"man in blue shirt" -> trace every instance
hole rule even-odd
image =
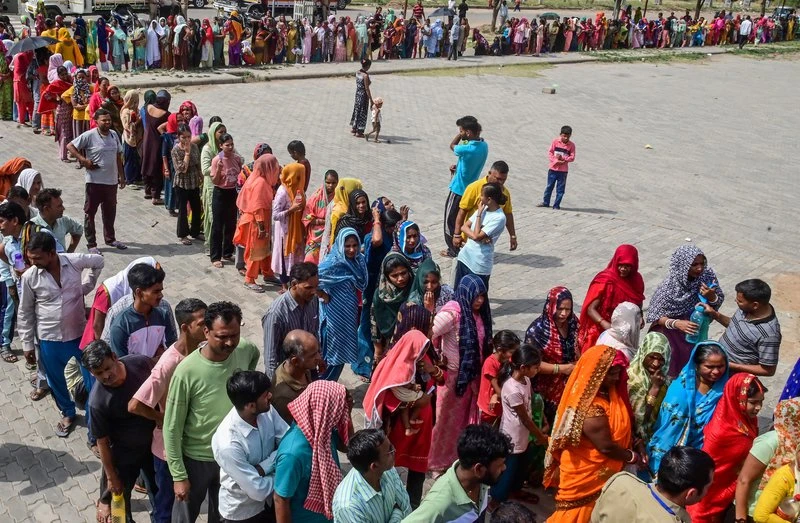
[[[445,206],[444,235],[448,249],[442,252],[442,256],[455,257],[458,253],[458,247],[453,244],[453,240],[460,201],[468,185],[477,180],[484,167],[488,154],[488,145],[480,136],[483,129],[474,116],[465,116],[456,121],[460,131],[454,138],[450,145],[451,149],[458,158],[457,164],[451,166],[451,171],[454,175],[449,186],[450,191]]]

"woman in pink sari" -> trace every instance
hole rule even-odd
[[[574,33],[575,27],[575,23],[573,18],[569,18],[565,28],[564,33],[565,41],[563,49],[564,52],[569,52]]]
[[[307,200],[303,218],[303,223],[307,231],[307,235],[305,249],[305,262],[310,262],[315,264],[319,263],[321,243],[325,228],[326,218],[329,205],[333,201],[334,192],[339,180],[338,173],[334,170],[329,170],[325,176],[323,185],[315,191],[311,197]]]
[[[435,316],[432,339],[441,359],[446,359],[447,368],[445,383],[436,390],[436,423],[433,430],[433,441],[428,459],[428,466],[431,471],[441,474],[457,460],[456,446],[459,435],[468,424],[478,423],[479,415],[477,404],[481,365],[491,351],[492,324],[486,286],[480,278],[474,275],[467,275],[460,281],[454,301],[447,302]]]

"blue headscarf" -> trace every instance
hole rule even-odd
[[[106,53],[108,52],[107,44],[108,42],[108,35],[106,29],[106,21],[102,16],[97,19],[96,23],[97,35],[97,39],[98,49]]]
[[[441,312],[448,310],[455,312],[454,302],[457,302],[460,313],[458,341],[459,345],[459,370],[455,389],[457,396],[461,397],[475,378],[479,376],[482,363],[491,352],[492,323],[486,285],[479,277],[471,274],[462,278],[456,291],[455,300],[445,304]],[[478,312],[482,320],[484,331],[483,341],[478,339],[477,323],[473,313],[472,304],[479,295],[484,295],[486,299]]]
[[[319,265],[319,272],[320,286],[323,290],[349,281],[359,290],[363,291],[367,283],[367,269],[364,255],[359,250],[354,259],[348,259],[344,252],[345,240],[350,236],[355,236],[360,246],[358,234],[355,229],[348,227],[341,230],[337,236],[332,250]]]
[[[704,435],[703,430],[710,420],[718,402],[722,396],[729,377],[728,357],[721,345],[714,341],[704,341],[695,345],[690,357],[689,361],[669,387],[660,409],[653,436],[648,445],[647,450],[649,455],[651,472],[657,473],[662,458],[673,446],[688,446],[696,448],[702,448]],[[720,378],[704,396],[700,397],[697,391],[697,365],[695,361],[695,355],[699,348],[705,345],[713,345],[719,349],[725,359],[726,366],[724,374]]]

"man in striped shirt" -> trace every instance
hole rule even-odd
[[[750,279],[739,283],[735,286],[738,309],[730,318],[705,305],[706,311],[711,317],[727,328],[719,341],[728,354],[730,371],[751,373],[757,376],[774,376],[778,362],[781,339],[780,324],[770,303],[771,289],[767,283],[759,279]]]
[[[336,489],[332,504],[334,519],[337,523],[398,523],[411,512],[409,497],[394,465],[395,449],[384,433],[379,429],[364,429],[354,434],[349,441],[347,455],[353,467]]]

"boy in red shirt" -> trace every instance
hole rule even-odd
[[[567,173],[568,175],[568,164],[574,161],[575,157],[575,144],[570,141],[572,130],[571,126],[563,126],[560,132],[560,136],[553,140],[549,149],[549,167],[547,183],[544,193],[543,202],[537,205],[537,207],[549,207],[552,192],[555,185],[556,190],[556,196],[553,209],[558,210],[565,192]]]

